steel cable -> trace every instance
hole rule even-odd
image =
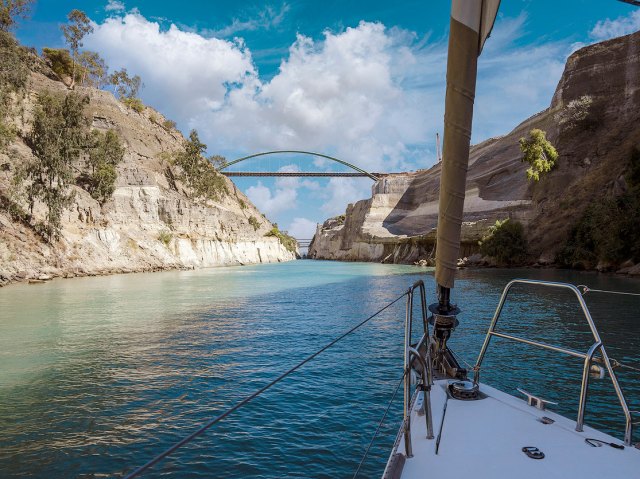
[[[124,477],[124,479],[130,479],[135,478],[178,449],[191,441],[211,427],[254,399],[319,355],[352,333],[406,296],[408,292],[408,290],[397,298],[329,343],[288,370],[277,377],[266,385],[234,405],[221,414],[207,422],[198,429],[149,461]]]
[[[353,479],[356,479],[361,468],[364,463],[373,444],[386,418],[394,400],[400,387],[403,383],[403,381],[406,375],[406,371],[400,379],[400,380],[394,391],[392,396],[382,417],[371,439],[359,464],[353,476]]]
[[[586,293],[591,292],[595,292],[612,294],[625,295],[636,296],[640,296],[640,293],[613,291],[608,290],[592,289],[585,285],[578,285],[577,288],[582,288],[583,289],[582,293],[583,297]]]

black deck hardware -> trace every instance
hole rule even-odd
[[[586,438],[585,441],[588,444],[593,447],[600,447],[603,445],[608,445],[613,448],[622,450],[626,449],[624,445],[622,445],[601,440],[592,438]]]
[[[546,455],[536,447],[528,446],[527,447],[523,447],[522,450],[529,458],[536,459],[543,459]]]

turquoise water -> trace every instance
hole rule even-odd
[[[432,272],[417,267],[354,263],[300,261],[284,264],[61,280],[42,285],[17,285],[0,289],[0,477],[118,477],[144,462],[352,326],[393,299],[417,279],[424,279],[429,293],[434,290]],[[262,477],[351,477],[401,375],[404,304],[399,303],[296,373],[146,473],[143,477]],[[470,363],[474,360],[503,286],[514,276],[566,281],[598,288],[640,292],[640,281],[604,275],[546,270],[461,270],[454,296],[463,310],[451,346]],[[513,394],[519,386],[561,403],[556,409],[572,417],[576,411],[581,365],[575,360],[498,340],[487,356],[483,380]],[[504,330],[585,350],[589,344],[588,331],[569,295],[539,289],[534,296],[515,290],[513,306],[504,312],[514,318]],[[640,298],[592,294],[586,297],[611,357],[640,366]],[[620,437],[624,422],[608,379],[593,382],[586,421]],[[362,477],[380,476],[400,421],[402,403],[398,399],[362,473]],[[640,374],[620,369],[618,374],[633,409],[640,409]]]

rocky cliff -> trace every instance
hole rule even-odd
[[[527,119],[505,136],[490,139],[472,147],[467,181],[461,257],[477,251],[478,240],[497,219],[515,218],[524,224],[533,262],[551,263],[573,224],[586,206],[604,196],[621,194],[627,188],[625,178],[630,151],[640,143],[640,32],[583,48],[570,56],[549,108]],[[373,186],[372,197],[348,206],[344,219],[330,219],[318,228],[309,252],[312,258],[410,263],[430,255],[434,249],[438,207],[440,164],[428,170],[384,177]],[[560,154],[557,167],[538,183],[528,181],[525,173],[527,166],[520,161],[519,138],[527,135],[532,128],[543,129]],[[581,111],[578,120],[573,121],[575,101],[588,96],[588,111]]]
[[[78,87],[76,91],[91,98],[87,111],[92,121],[92,128],[104,131],[110,129],[117,133],[126,148],[124,160],[119,164],[116,188],[112,198],[102,206],[80,187],[74,185],[75,197],[73,205],[64,212],[61,241],[50,244],[42,240],[29,225],[16,221],[0,204],[0,286],[12,281],[55,276],[70,276],[285,261],[295,259],[296,254],[286,249],[275,236],[266,236],[273,226],[235,186],[231,181],[225,178],[228,194],[217,201],[194,200],[189,189],[178,180],[176,170],[163,157],[162,153],[181,150],[184,139],[178,131],[161,126],[164,120],[160,114],[149,108],[139,113],[125,106],[110,93],[95,89]],[[33,153],[21,139],[29,129],[30,116],[39,93],[46,90],[66,92],[67,88],[61,83],[45,76],[46,68],[40,64],[40,72],[31,72],[25,98],[20,104],[21,114],[12,119],[18,131],[17,138],[0,155],[0,199],[6,203],[11,195],[12,178],[21,162],[28,161]],[[41,214],[36,206],[35,215]]]

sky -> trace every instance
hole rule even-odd
[[[300,149],[332,155],[372,172],[398,172],[428,168],[436,162],[435,135],[443,131],[446,60],[450,2],[444,0],[420,1],[341,0],[236,1],[85,0],[41,0],[36,2],[30,18],[19,23],[16,35],[24,45],[36,47],[65,47],[60,28],[73,8],[82,9],[93,21],[94,31],[84,40],[84,48],[101,53],[112,71],[123,68],[143,78],[142,100],[174,121],[185,135],[195,128],[211,154],[221,154],[229,160],[263,151]],[[494,29],[480,57],[472,140],[473,144],[508,132],[520,122],[548,106],[569,54],[583,46],[640,30],[640,8],[612,0],[503,0]],[[298,238],[312,238],[317,223],[345,212],[347,204],[370,196],[371,179],[233,178],[236,183],[269,219]],[[243,163],[243,169],[311,170],[347,170],[325,160],[287,155]]]

